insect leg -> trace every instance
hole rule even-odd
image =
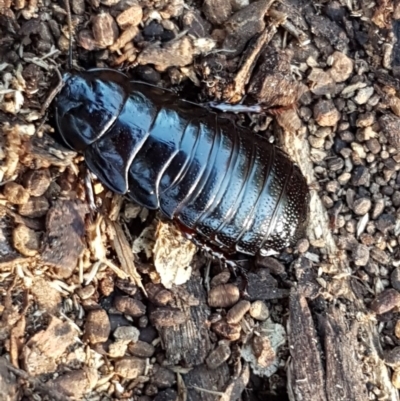
[[[249,298],[248,290],[249,284],[249,279],[247,271],[248,270],[241,265],[241,260],[226,259],[222,261],[225,264],[235,277],[238,277],[238,272],[239,274],[243,280],[243,284],[241,289],[240,290],[240,294],[242,298]]]

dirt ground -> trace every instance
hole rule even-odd
[[[331,401],[398,400],[400,385],[400,173],[400,61],[399,50],[400,2],[349,0],[309,2],[298,0],[209,0],[201,1],[165,0],[70,0],[71,24],[66,3],[47,0],[0,0],[0,388],[1,400],[57,400],[220,401],[249,400]],[[258,257],[245,262],[249,280],[248,295],[242,294],[244,280],[189,242],[171,223],[112,192],[92,175],[95,209],[90,209],[85,183],[88,173],[82,156],[64,147],[56,134],[51,100],[60,82],[59,75],[67,71],[71,36],[74,70],[102,67],[121,69],[133,79],[170,89],[194,103],[213,102],[258,107],[219,112],[281,146],[302,169],[310,188],[310,220],[306,236],[295,247],[273,257]]]

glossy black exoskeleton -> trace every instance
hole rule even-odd
[[[135,202],[149,209],[158,209],[168,218],[175,221],[187,232],[195,236],[197,241],[205,242],[227,254],[238,252],[250,255],[280,250],[295,243],[303,234],[307,219],[309,190],[305,178],[284,152],[261,137],[241,128],[202,107],[183,101],[176,95],[168,91],[142,83],[132,82],[121,72],[107,69],[96,69],[85,72],[64,74],[64,87],[55,99],[55,116],[58,130],[67,145],[83,153],[88,167],[109,188],[118,194],[126,194]]]

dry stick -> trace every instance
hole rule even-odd
[[[45,395],[49,396],[52,400],[57,401],[71,401],[70,398],[62,394],[58,391],[51,388],[47,385],[42,383],[38,380],[33,378],[26,372],[21,369],[16,368],[3,358],[2,357],[2,362],[9,371],[13,373],[17,376],[25,380],[32,386],[40,392]]]
[[[68,69],[72,69],[73,60],[72,53],[72,33],[73,31],[71,13],[70,0],[65,0],[66,9],[67,15],[67,21],[69,33],[69,45],[68,64]]]
[[[307,34],[302,31],[296,27],[293,23],[288,20],[286,15],[274,9],[270,9],[268,13],[270,17],[274,18],[279,20],[279,19],[283,18],[283,20],[280,25],[290,34],[295,37],[298,41],[300,46],[304,46],[310,43],[310,40]]]
[[[147,293],[144,287],[140,276],[137,271],[135,264],[133,260],[132,253],[129,243],[122,229],[118,223],[114,222],[107,218],[107,225],[109,229],[112,236],[112,242],[116,253],[121,265],[121,270],[128,274],[139,288],[141,288],[144,294],[147,296]]]
[[[284,21],[274,19],[271,25],[266,28],[257,39],[255,43],[252,51],[249,56],[241,67],[233,81],[227,87],[224,94],[225,99],[230,103],[236,103],[240,101],[245,92],[245,87],[250,79],[251,73],[260,54],[265,45],[269,43],[277,31],[277,27]]]
[[[60,71],[56,67],[54,68],[57,73],[59,80],[59,82],[55,88],[54,88],[46,99],[42,107],[40,112],[41,116],[44,116],[48,108],[53,100],[61,90],[64,84]],[[38,129],[44,124],[42,122]]]

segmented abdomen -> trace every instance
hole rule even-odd
[[[294,243],[302,234],[307,215],[308,203],[308,190],[305,180],[300,171],[280,149],[249,131],[238,128],[232,122],[196,105],[179,100],[175,94],[144,84],[134,83],[126,94],[117,96],[121,104],[113,118],[112,124],[103,123],[103,129],[99,127],[100,136],[91,138],[85,146],[85,159],[92,171],[109,187],[119,193],[127,193],[136,202],[150,209],[159,209],[166,217],[176,220],[189,229],[228,252],[241,252],[252,255],[261,250],[279,250]]]

